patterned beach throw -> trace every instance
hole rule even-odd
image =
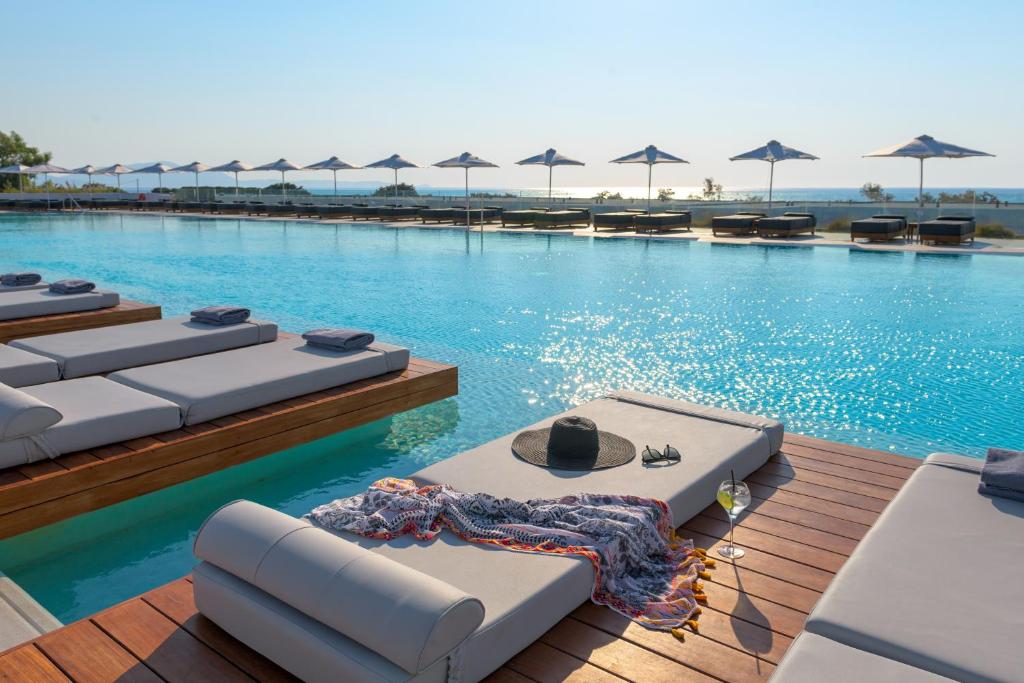
[[[696,603],[705,601],[699,579],[707,577],[705,567],[713,564],[699,548],[675,536],[671,511],[663,501],[632,496],[581,494],[554,499],[537,499],[524,502],[477,493],[464,493],[445,485],[419,487],[411,480],[388,478],[375,482],[366,492],[315,508],[306,518],[318,526],[385,540],[412,533],[419,540],[432,540],[445,526],[467,542],[490,544],[516,551],[587,556],[597,572],[591,598],[595,603],[606,605],[646,627],[671,631],[681,638],[681,626],[696,628],[695,618],[701,611]]]

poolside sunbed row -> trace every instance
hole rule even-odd
[[[666,211],[651,213],[643,211],[602,212],[593,215],[593,221],[594,230],[599,231],[603,229],[618,230],[633,230],[637,232],[665,232],[678,229],[690,230],[692,219],[690,211]]]

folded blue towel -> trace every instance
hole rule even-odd
[[[42,280],[42,276],[38,273],[30,272],[13,272],[0,275],[0,285],[5,286],[29,286],[37,284]]]
[[[1024,501],[1024,451],[1015,451],[997,448],[990,448],[980,476],[979,492],[991,495]]]
[[[91,292],[95,289],[96,285],[89,281],[78,279],[65,279],[51,283],[49,287],[49,291],[60,294],[78,294]]]
[[[310,345],[338,350],[350,351],[362,349],[373,343],[375,336],[371,333],[359,330],[339,328],[323,328],[306,332],[301,336]]]
[[[248,308],[227,306],[209,306],[191,311],[192,321],[201,323],[219,325],[228,325],[237,324],[245,322],[249,319],[251,312]]]

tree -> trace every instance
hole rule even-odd
[[[658,200],[663,201],[669,201],[673,199],[675,194],[674,190],[670,188],[659,188],[657,191]]]
[[[414,185],[402,182],[397,184],[397,196],[418,196],[418,193]],[[396,184],[378,187],[374,192],[372,196],[381,197],[391,197],[396,196]]]
[[[264,191],[274,192],[277,191],[283,191],[293,195],[309,195],[310,193],[302,187],[289,182],[279,183],[281,182],[269,185],[264,188]]]
[[[41,152],[38,148],[29,146],[19,134],[12,130],[8,135],[0,130],[0,167],[18,164],[29,166],[48,162],[52,157],[51,152]],[[19,187],[19,177],[15,174],[1,174],[0,179],[0,191],[15,190]]]
[[[715,183],[712,177],[704,178],[702,192],[704,200],[710,201],[713,200],[721,200],[723,192],[723,185]]]
[[[860,188],[860,194],[866,198],[869,202],[891,202],[894,198],[892,194],[886,193],[881,185],[876,183],[867,182]]]
[[[608,190],[602,190],[595,195],[594,199],[602,201],[607,199],[616,200],[621,200],[622,198],[621,193],[617,192],[613,193]]]

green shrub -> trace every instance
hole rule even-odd
[[[825,232],[850,232],[851,228],[851,220],[847,217],[840,217],[829,222],[825,227]]]
[[[1014,239],[1019,236],[1011,229],[1001,224],[986,224],[977,226],[976,231],[976,237]]]

